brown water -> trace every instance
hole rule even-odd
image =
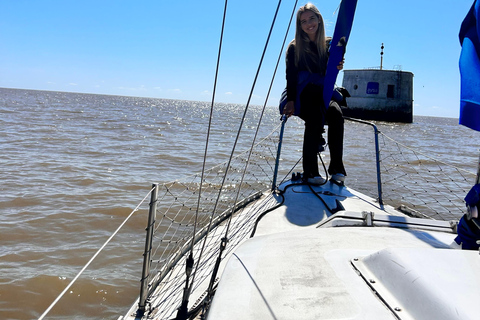
[[[170,181],[190,173],[201,171],[209,109],[209,103],[126,97],[5,89],[0,89],[0,307],[0,319],[37,319],[147,193],[152,183]],[[127,311],[138,295],[146,221],[145,213],[138,212],[46,318],[93,319],[116,319]],[[458,125],[455,119],[416,116],[414,124],[399,124],[377,123],[381,131],[405,144],[413,146],[432,156],[475,173],[478,156],[478,133]],[[371,143],[371,133],[357,124],[347,123],[345,137],[345,162],[348,173],[347,183],[365,192],[375,192],[376,187],[370,162],[365,158],[365,151]],[[227,160],[243,109],[237,105],[219,105],[215,112],[207,166]],[[301,156],[302,124],[296,119],[287,121],[282,156],[282,167],[290,168]],[[250,145],[251,132],[257,127],[258,115],[249,114],[238,149],[242,150]],[[267,134],[279,121],[276,108],[269,108],[262,123],[260,136]],[[258,111],[260,107],[251,107],[252,111]]]

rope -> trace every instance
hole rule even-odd
[[[250,237],[251,238],[255,235],[258,224],[260,221],[266,214],[275,210],[283,205],[285,201],[285,197],[283,196],[283,192],[278,195],[280,195],[282,199],[280,203],[278,205],[271,208],[267,210],[260,214],[255,223],[252,230]],[[289,187],[294,185],[289,185],[291,186],[286,186]]]
[[[93,261],[115,236],[120,230],[139,208],[150,195],[153,190],[152,188],[144,198],[137,206],[127,217],[120,225],[115,231],[102,246],[98,250],[87,263],[60,294],[45,311],[37,320],[42,320],[51,310],[62,297],[88,267]]]

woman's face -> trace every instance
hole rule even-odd
[[[318,29],[319,21],[319,20],[315,13],[309,10],[307,10],[301,14],[300,18],[300,22],[302,30],[308,35],[310,40],[314,41],[316,37],[316,33]]]

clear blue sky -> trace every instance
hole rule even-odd
[[[160,98],[211,101],[221,24],[224,5],[224,1],[109,0],[83,1],[57,0],[0,0],[0,87],[122,95]],[[459,117],[459,81],[458,60],[460,52],[458,33],[462,21],[474,0],[359,0],[353,28],[347,49],[345,70],[380,66],[380,45],[384,43],[384,69],[399,68],[414,73],[414,115]],[[229,0],[216,102],[246,103],[277,2],[272,0]],[[279,13],[277,27],[272,36],[272,44],[267,54],[251,104],[263,104],[269,83],[294,2],[284,0]],[[327,35],[332,35],[336,19],[335,11],[341,0],[323,1],[312,1],[320,9],[326,23]],[[269,104],[275,106],[285,85],[283,54]],[[287,40],[294,38],[292,29]],[[342,73],[336,83],[341,85]]]

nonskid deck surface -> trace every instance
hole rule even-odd
[[[242,244],[230,258],[220,281],[208,319],[399,319],[449,319],[475,319],[476,313],[474,306],[462,301],[465,294],[480,298],[480,294],[474,285],[480,285],[480,277],[474,273],[480,266],[479,253],[450,249],[448,243],[453,240],[454,234],[441,234],[437,232],[394,228],[368,227],[334,227],[330,228],[311,228],[255,237]]]
[[[222,276],[207,319],[399,319],[475,319],[477,314],[473,306],[464,302],[464,295],[480,298],[480,293],[476,289],[480,285],[478,252],[470,252],[452,249],[451,245],[455,236],[448,222],[425,219],[410,218],[388,206],[380,206],[375,200],[350,189],[331,183],[315,187],[302,184],[287,183],[282,189],[284,198],[283,205],[268,213],[261,219],[254,237],[241,244],[229,258]],[[363,225],[364,212],[372,213],[371,226]],[[331,210],[336,204],[335,199],[339,201],[344,209],[332,215]],[[313,193],[322,196],[323,202]]]
[[[403,214],[386,205],[381,205],[374,199],[342,185],[328,181],[325,185],[316,186],[298,182],[287,181],[278,188],[282,193],[283,201],[283,205],[265,215],[261,220],[257,227],[256,236],[259,235],[292,230],[299,228],[314,228],[321,222],[325,220],[337,212],[346,211],[355,211],[360,212],[367,211],[375,213],[388,214],[404,216]]]

